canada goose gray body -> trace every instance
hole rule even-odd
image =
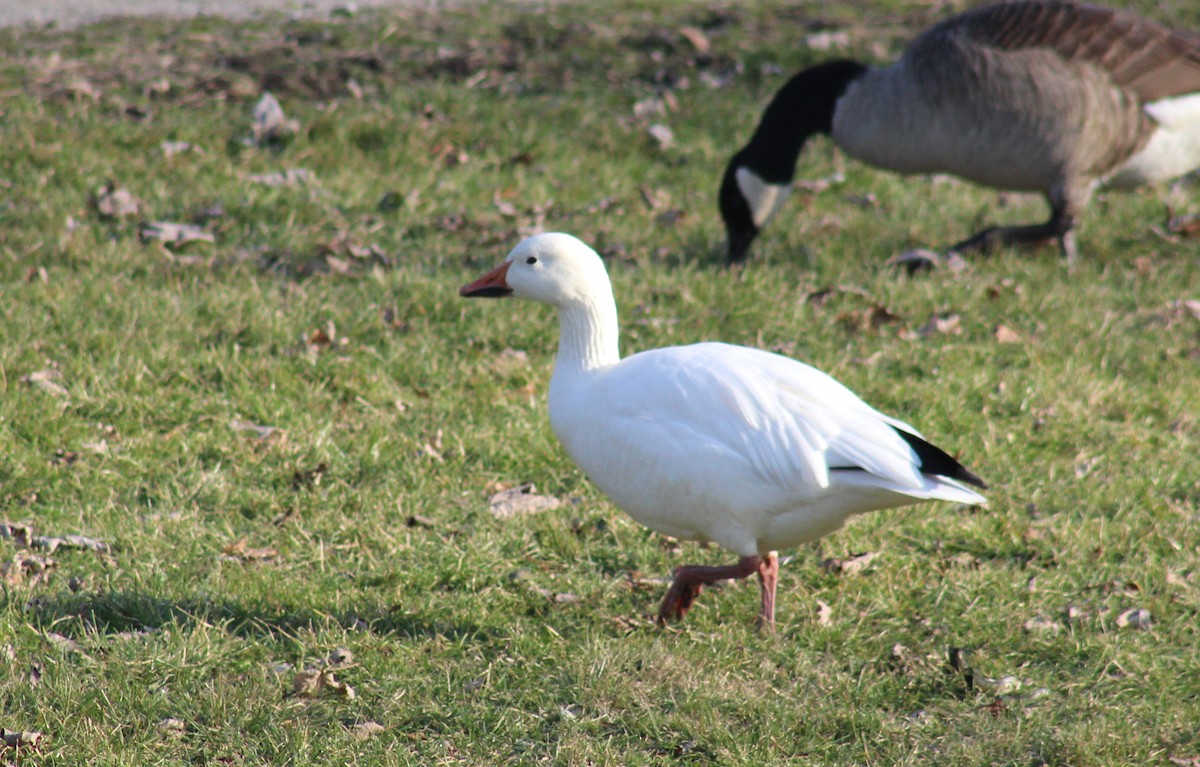
[[[1045,2],[1013,2],[983,7],[949,18],[920,34],[893,65],[878,69],[847,61],[827,62],[797,74],[775,95],[750,142],[729,163],[718,199],[729,237],[729,260],[742,259],[754,237],[786,199],[802,144],[814,133],[826,133],[849,154],[865,162],[902,173],[949,173],[997,189],[1042,192],[1051,206],[1051,219],[1043,224],[987,229],[953,247],[965,250],[1058,238],[1066,255],[1074,257],[1073,226],[1096,186],[1130,187],[1171,179],[1200,167],[1200,36],[1167,28],[1128,13],[1056,0]]]

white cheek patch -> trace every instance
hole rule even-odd
[[[738,186],[750,209],[753,222],[760,230],[771,219],[787,199],[791,191],[791,184],[772,184],[764,181],[752,171],[745,167],[739,167],[736,172],[736,179]]]

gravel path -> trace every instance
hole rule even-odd
[[[161,16],[184,17],[199,15],[219,15],[229,17],[247,17],[269,10],[304,15],[324,15],[335,9],[406,5],[424,7],[437,7],[445,4],[432,0],[0,0],[0,27],[26,24],[43,25],[52,23],[61,28],[76,26],[115,16]]]

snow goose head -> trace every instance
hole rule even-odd
[[[464,297],[517,297],[551,305],[561,309],[576,305],[593,303],[597,296],[612,295],[611,283],[602,261],[595,251],[573,236],[561,233],[546,233],[529,237],[516,246],[500,265],[479,279],[461,288],[460,295]]]

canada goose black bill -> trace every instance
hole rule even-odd
[[[1073,230],[1095,187],[1129,188],[1172,179],[1200,167],[1200,35],[1170,29],[1126,12],[1058,0],[1041,2],[1008,2],[975,9],[944,20],[919,35],[895,63],[879,69],[848,61],[830,61],[799,72],[775,94],[749,142],[729,162],[719,190],[719,205],[727,232],[729,261],[742,260],[756,236],[788,198],[800,149],[811,135],[827,134],[848,154],[872,165],[904,173],[949,173],[996,189],[1042,192],[1052,211],[1046,223],[988,228],[952,247],[963,252],[1056,239],[1070,261],[1076,256]]]

